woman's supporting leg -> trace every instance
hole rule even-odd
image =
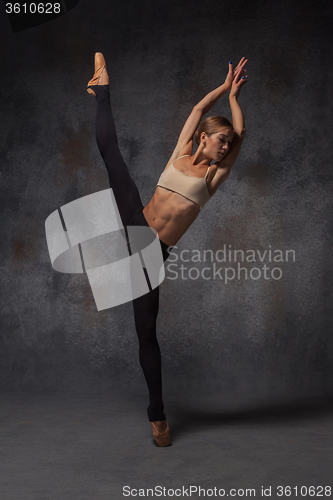
[[[110,102],[110,94],[108,85],[95,85],[91,87],[96,94],[97,107],[96,114],[96,138],[99,149],[105,163],[109,178],[110,186],[113,190],[123,225],[130,225],[137,212],[143,208],[143,206],[138,189],[130,174],[119,149],[118,144],[116,131],[112,114]]]
[[[133,300],[134,316],[136,329],[139,341],[139,359],[145,377],[149,392],[150,403],[147,411],[149,420],[153,422],[165,420],[164,408],[162,394],[161,355],[156,333],[156,326],[159,307],[159,286],[146,294]],[[142,211],[133,223],[139,225],[148,225]],[[169,255],[167,250],[168,246],[160,240],[164,263]]]
[[[159,286],[146,294],[133,300],[135,324],[139,342],[139,360],[145,377],[149,392],[150,404],[148,408],[148,417],[150,421],[161,421],[166,419],[163,409],[162,390],[161,359],[161,355],[156,333],[156,324],[159,306]]]

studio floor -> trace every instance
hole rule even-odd
[[[168,401],[167,414],[171,430],[172,446],[159,449],[153,441],[151,427],[145,414],[146,402],[144,398],[134,397],[125,400],[116,395],[92,395],[26,394],[9,393],[1,395],[0,424],[0,500],[95,500],[133,498],[193,498],[229,496],[235,498],[327,498],[330,490],[320,488],[333,487],[333,431],[332,427],[333,401],[328,398],[312,398],[289,402],[262,403],[252,399],[219,403],[211,397],[204,400]],[[288,487],[293,488],[288,496]]]

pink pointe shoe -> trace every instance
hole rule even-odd
[[[165,431],[161,432],[157,429],[153,422],[151,422],[153,430],[153,436],[158,446],[163,447],[170,445],[171,440],[170,431],[167,421],[166,422],[167,427],[166,427]]]
[[[88,83],[87,88],[87,92],[91,95],[96,96],[96,94],[93,89],[89,88],[90,87],[95,85],[99,85],[108,84],[108,78],[106,70],[106,63],[104,57],[102,53],[97,52],[96,54],[95,52],[95,72],[93,77]],[[105,83],[103,82],[102,84],[102,75],[103,77],[103,81],[105,81]]]

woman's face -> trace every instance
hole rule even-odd
[[[216,161],[220,161],[224,158],[228,151],[230,147],[231,143],[233,139],[233,131],[226,127],[223,127],[217,132],[209,136],[205,134],[201,141],[205,144],[203,152]]]

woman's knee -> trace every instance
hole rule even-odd
[[[142,349],[148,348],[151,346],[158,346],[158,342],[156,334],[148,333],[149,334],[145,333],[146,334],[142,336],[138,336],[139,342],[139,347]]]
[[[146,318],[144,319],[140,319],[136,318],[135,324],[136,328],[136,330],[139,340],[139,342],[154,342],[157,340],[156,333],[156,319],[152,318],[150,319]]]
[[[103,158],[110,156],[110,157],[114,163],[123,162],[123,158],[119,149],[117,141],[108,134],[103,131],[97,134],[96,135],[96,141],[101,154]]]

